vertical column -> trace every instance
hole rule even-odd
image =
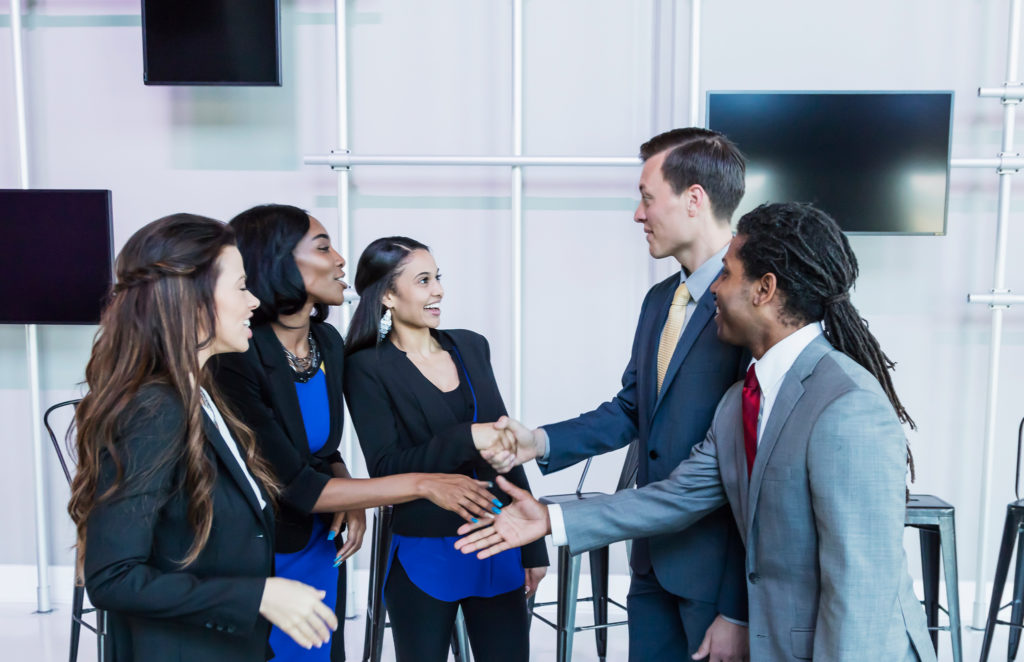
[[[522,419],[523,383],[523,307],[524,272],[523,191],[523,179],[522,166],[512,166],[513,282],[513,392],[512,417],[518,420]],[[512,39],[512,97],[513,137],[512,153],[515,157],[523,155],[523,49],[522,0],[513,0],[512,15],[513,34]]]
[[[975,580],[976,584],[973,618],[975,627],[984,628],[987,614],[987,572],[986,567],[991,505],[991,480],[994,458],[994,448],[1003,321],[1005,306],[992,304],[992,326],[990,340],[989,367],[981,487]],[[1005,273],[1011,187],[1011,177],[1016,171],[1003,167],[998,170],[999,177],[996,250],[992,294],[1005,294]],[[1020,0],[1011,0],[1010,10],[1007,61],[1004,91],[1008,86],[1017,84],[1020,28]],[[1016,105],[1020,99],[1010,99],[1003,96],[1003,132],[1000,157],[1013,156]]]

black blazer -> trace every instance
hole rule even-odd
[[[438,390],[392,342],[384,342],[378,346],[358,351],[347,358],[344,384],[345,392],[370,476],[381,476],[411,472],[459,473],[493,481],[497,473],[480,457],[472,441],[471,422],[458,421]],[[433,331],[443,348],[451,352],[459,366],[453,347],[460,353],[477,401],[477,422],[492,422],[507,413],[492,371],[488,343],[482,335],[466,330]],[[457,515],[423,499],[395,506],[392,530],[401,535],[427,537],[453,536],[464,521]],[[542,539],[524,547],[521,553],[524,567],[548,566],[546,546]],[[506,477],[517,486],[529,490],[529,485],[522,467],[516,467]],[[510,502],[508,495],[495,488],[491,491],[504,503]],[[460,366],[460,380],[465,378]]]
[[[269,623],[258,614],[266,577],[273,574],[273,541],[274,519],[271,507],[261,510],[246,476],[211,420],[204,415],[204,431],[207,439],[206,456],[217,472],[213,487],[213,523],[207,545],[195,561],[182,569],[178,562],[185,556],[194,538],[188,519],[183,467],[184,407],[170,387],[144,386],[120,424],[116,445],[124,472],[121,487],[115,496],[96,505],[87,522],[84,580],[93,605],[111,612],[113,656],[119,662],[131,661],[162,662],[257,662],[268,658]],[[103,450],[97,494],[102,494],[113,482],[117,471],[108,453]]]
[[[630,359],[622,378],[622,388],[614,398],[594,410],[567,421],[544,426],[550,441],[550,457],[544,472],[557,471],[593,455],[620,448],[639,438],[638,486],[666,479],[680,462],[688,458],[693,447],[704,439],[719,401],[731,384],[743,377],[751,355],[740,348],[719,341],[714,317],[715,301],[710,290],[703,294],[685,327],[668,366],[660,394],[657,388],[657,356],[660,338],[679,279],[678,272],[651,288],[643,302]],[[635,572],[648,573],[653,567],[660,584],[675,595],[716,604],[721,614],[746,621],[747,608],[744,548],[729,508],[724,506],[684,531],[635,540],[630,563]]]
[[[255,326],[249,350],[244,353],[221,354],[212,358],[211,365],[218,385],[236,413],[254,432],[262,455],[271,464],[277,479],[283,486],[277,517],[277,553],[299,552],[308,543],[313,527],[313,507],[333,473],[330,464],[343,461],[338,452],[344,422],[342,378],[344,365],[344,345],[338,330],[326,323],[313,323],[311,328],[322,357],[327,385],[330,414],[330,426],[327,443],[315,453],[311,454],[294,383],[293,374],[280,343],[269,324]]]

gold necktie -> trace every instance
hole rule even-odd
[[[659,394],[670,362],[679,338],[685,317],[686,306],[690,299],[690,294],[684,281],[678,287],[672,300],[668,314],[660,339],[657,361],[657,386]]]

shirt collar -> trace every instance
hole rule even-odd
[[[722,260],[727,251],[728,243],[691,273],[688,277],[684,270],[680,269],[680,283],[686,283],[692,301],[698,302],[716,278],[722,267]]]
[[[804,349],[816,338],[822,334],[822,328],[820,322],[814,322],[801,328],[769,348],[759,360],[752,360],[759,385],[762,393],[766,397],[773,396],[781,386],[783,379]]]

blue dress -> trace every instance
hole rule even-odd
[[[327,593],[324,602],[334,610],[337,602],[338,571],[333,565],[337,551],[333,542],[327,540],[329,528],[320,515],[314,515],[312,536],[303,549],[295,553],[275,554],[276,576],[292,579],[312,586]],[[311,452],[317,452],[327,441],[330,423],[329,404],[325,374],[322,367],[308,382],[295,384],[305,429]],[[270,643],[275,655],[274,662],[297,661],[330,661],[331,644],[308,650],[301,647],[275,626],[270,633]]]

